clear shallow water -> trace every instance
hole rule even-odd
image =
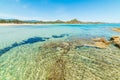
[[[58,24],[56,25],[42,25],[26,26],[0,26],[0,54],[6,53],[7,52],[15,47],[16,47],[27,44],[32,44],[38,42],[43,42],[51,40],[62,39],[64,39],[69,38],[69,39],[73,37],[82,38],[86,38],[99,37],[103,37],[108,38],[112,36],[119,35],[120,35],[120,33],[115,32],[111,30],[112,28],[116,27],[120,27],[120,24],[79,24],[81,25],[70,24],[72,25],[68,24],[69,25],[63,24]]]
[[[0,49],[1,49],[12,44],[16,42],[22,42],[24,40],[28,40],[26,39],[37,37],[54,39],[55,38],[63,38],[65,36],[76,36],[81,38],[84,37],[88,38],[91,37],[104,37],[108,38],[114,35],[120,35],[120,33],[115,32],[110,29],[113,27],[120,27],[120,24],[82,24],[84,25],[80,24],[82,25],[45,25],[35,26],[37,25],[33,26],[0,26]]]
[[[83,38],[98,37],[104,37],[108,38],[115,35],[120,35],[120,33],[115,32],[111,30],[112,28],[116,27],[120,27],[120,24],[83,24],[79,25],[52,25],[28,26],[0,26],[0,55],[1,53],[0,60],[0,79],[3,80],[12,80],[18,78],[19,78],[18,80],[24,79],[27,76],[21,75],[24,73],[28,73],[23,71],[28,71],[32,68],[28,68],[30,66],[32,66],[34,71],[34,65],[34,61],[40,52],[39,48],[42,42],[45,43],[51,41],[56,42],[53,40],[63,40],[69,38],[69,39],[73,37]],[[101,53],[106,53],[109,55],[107,55],[108,57],[112,56],[111,55],[115,57],[115,59],[113,59],[113,62],[117,64],[119,61],[119,57],[120,57],[119,53],[119,49],[118,49],[114,47],[114,51],[112,51],[112,48],[105,50],[98,50],[95,52],[93,52],[97,49],[89,49],[87,50],[81,49],[80,52],[78,50],[78,56],[73,56],[79,59],[81,58],[81,54],[86,56],[88,55],[84,55],[88,53],[91,55],[90,53],[91,53],[99,56],[97,57],[98,59]],[[54,54],[53,52],[48,53],[50,54],[45,54],[49,56],[46,57],[49,57],[51,54],[50,60],[51,62],[53,56],[52,55],[53,54],[55,55],[58,53]],[[30,80],[36,80],[34,79],[27,79]],[[45,59],[49,61],[49,58]],[[19,72],[21,73],[17,73],[17,69]],[[41,74],[42,76],[42,72],[43,72],[42,70]],[[103,54],[104,57],[104,55],[106,56],[105,54]],[[40,66],[43,68],[45,67]],[[73,54],[69,55],[72,56],[72,55]],[[107,58],[110,59],[112,59],[111,58]],[[46,63],[50,64],[47,62],[46,62]],[[114,53],[115,55],[112,54]],[[77,57],[79,56],[80,58]],[[45,65],[44,62],[43,64]],[[33,75],[32,73],[31,75]],[[97,53],[99,54],[96,54]],[[84,62],[84,59],[83,60]],[[47,67],[46,68],[47,70]]]

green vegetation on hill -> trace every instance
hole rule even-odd
[[[78,24],[82,23],[82,22],[76,19],[72,19],[72,20],[65,22],[69,24],[69,23],[72,24]]]
[[[30,20],[32,21],[26,21],[15,19],[0,19],[0,23],[14,23],[18,24],[25,23],[38,24],[98,24],[103,22],[83,22],[76,19],[73,19],[69,21],[55,20],[57,21],[40,21],[34,20],[36,21]]]
[[[12,20],[8,20],[2,19],[1,18],[0,23],[18,23],[16,24],[24,23],[24,21],[18,20],[16,19]]]

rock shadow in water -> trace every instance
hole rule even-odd
[[[69,34],[62,34],[60,35],[52,35],[53,38],[62,38],[66,36],[69,36]]]
[[[3,48],[5,49],[0,49],[0,56],[7,52],[11,49],[22,45],[29,44],[33,44],[33,43],[46,41],[46,40],[50,38],[40,37],[32,37],[34,38],[30,38],[26,40],[21,41],[23,42],[18,43],[16,42],[14,43],[10,46]]]
[[[38,42],[42,42],[47,40],[51,38],[48,37],[32,37],[34,38],[30,38],[26,40],[23,40],[23,41],[19,43],[15,42],[16,43],[10,44],[12,45],[4,48],[5,49],[0,49],[0,56],[7,52],[11,49],[22,45],[28,44],[32,44]],[[69,36],[69,34],[62,34],[60,35],[52,35],[53,38],[62,38],[66,36]]]

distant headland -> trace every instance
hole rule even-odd
[[[0,23],[3,24],[101,24],[105,22],[89,22],[79,21],[78,19],[74,19],[67,21],[58,20],[54,21],[46,21],[32,20],[26,20],[12,19],[0,19]]]

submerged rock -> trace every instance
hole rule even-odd
[[[95,38],[97,39],[93,39],[93,44],[85,44],[88,46],[95,47],[103,49],[108,47],[110,43],[109,41],[108,41],[104,38]]]
[[[120,32],[120,28],[114,28],[111,30],[118,32]]]
[[[98,42],[102,42],[106,44],[109,44],[109,40],[108,42],[105,38],[95,38],[97,39],[93,39],[93,41]]]
[[[107,48],[108,47],[110,42],[108,41],[104,38],[98,38],[93,40],[95,41],[94,45],[99,48]]]
[[[99,38],[93,39],[93,44],[84,44],[84,46],[95,47],[102,49],[108,48],[110,44],[114,44],[116,47],[120,48],[120,36],[114,36],[112,37],[111,37],[109,41],[104,38]]]

